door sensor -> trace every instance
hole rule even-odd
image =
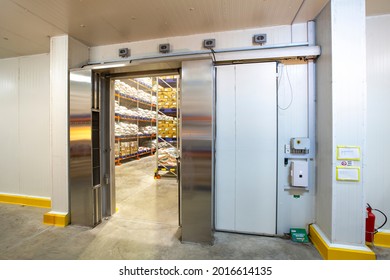
[[[203,47],[208,49],[215,48],[216,40],[214,39],[205,39],[203,42]]]
[[[257,44],[263,44],[267,42],[267,34],[257,34],[253,36],[253,42]]]
[[[130,50],[127,48],[121,48],[121,50],[120,48],[118,52],[119,56],[120,57],[125,58],[130,56]]]
[[[159,47],[159,52],[162,53],[169,53],[170,51],[170,44],[160,44]]]

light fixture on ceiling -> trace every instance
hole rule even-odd
[[[81,74],[70,73],[69,77],[70,81],[79,82],[87,83],[91,83],[91,78],[86,76],[80,75]]]
[[[125,63],[118,63],[120,64],[115,63],[113,64],[108,63],[101,65],[97,66],[93,66],[93,69],[100,69],[113,68],[122,67],[128,65]]]
[[[82,28],[85,28],[87,26],[83,24],[80,24],[81,29]]]

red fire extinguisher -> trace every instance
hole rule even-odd
[[[378,209],[373,209],[367,202],[367,209],[366,207],[367,212],[366,223],[366,231],[365,238],[366,242],[374,242],[374,236],[378,231],[380,229],[387,223],[387,217],[385,213]],[[377,228],[375,228],[375,216],[372,212],[372,211],[376,211],[382,214],[384,218],[384,221],[382,225]]]
[[[373,242],[375,231],[375,216],[372,212],[372,209],[370,205],[368,203],[366,208],[367,212],[366,223],[366,229],[365,238],[366,242]]]

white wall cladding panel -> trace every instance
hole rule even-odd
[[[1,133],[0,142],[0,193],[20,194],[19,173],[19,158],[20,154],[19,147],[19,108],[18,104],[19,78],[19,59],[5,59],[0,61],[0,129]]]
[[[307,42],[308,40],[307,27],[307,23],[303,23],[299,24],[295,24],[291,25],[291,31],[292,43],[296,43]]]
[[[293,197],[293,193],[284,189],[289,186],[290,162],[286,167],[284,164],[284,144],[290,144],[290,139],[294,137],[308,137],[308,109],[307,64],[296,62],[298,64],[288,64],[286,65],[280,64],[279,69],[279,86],[278,95],[279,107],[283,108],[278,110],[278,206],[278,234],[288,233],[291,227],[306,228],[308,224],[314,222],[315,216],[314,206],[315,200],[315,165],[313,161],[310,161],[309,182],[309,192],[294,192],[301,195],[299,199]]]
[[[2,132],[0,139],[0,193],[44,197],[51,197],[50,166],[50,150],[49,101],[49,54],[40,55],[0,60],[0,128]]]
[[[66,78],[68,75],[68,36],[64,35],[51,38],[50,68],[51,74],[50,80],[51,114],[51,146],[52,152],[51,156],[52,170],[52,211],[63,212],[67,213],[69,209],[68,200],[69,195],[68,188],[68,82]]]
[[[321,46],[322,55],[318,58],[316,65],[317,65],[316,77],[317,81],[317,118],[317,154],[316,158],[317,168],[317,174],[316,181],[317,185],[316,204],[316,223],[330,240],[331,239],[332,229],[332,182],[333,174],[332,165],[333,149],[332,128],[333,124],[332,111],[332,90],[331,86],[332,76],[332,49],[330,11],[330,2],[322,11],[316,20],[316,43]]]
[[[333,127],[333,171],[339,163],[336,159],[336,145],[355,145],[360,147],[363,152],[362,161],[358,161],[354,165],[362,167],[365,153],[366,89],[366,67],[365,14],[365,0],[331,1],[332,17],[332,85],[334,126]],[[363,186],[362,182],[345,182],[335,181],[333,185],[333,225],[332,242],[339,243],[364,245],[365,215],[364,211]]]
[[[89,49],[87,46],[73,38],[69,37],[69,69],[75,68],[79,68],[88,63],[89,59]]]
[[[19,144],[20,159],[19,157],[20,179],[20,194],[45,197],[51,197],[51,180],[50,157],[50,112],[49,69],[50,63],[48,54],[20,58],[19,102],[19,133],[20,137]]]
[[[267,33],[267,45],[283,44],[303,42],[307,41],[306,23],[301,23],[292,26],[288,25],[250,29],[210,33],[190,35],[186,36],[174,37],[126,43],[99,46],[90,48],[90,62],[96,63],[98,62],[119,60],[118,53],[119,48],[128,47],[131,51],[131,56],[134,57],[148,55],[154,55],[158,54],[158,45],[161,43],[170,43],[174,52],[195,51],[203,50],[202,45],[204,39],[212,38],[216,38],[216,49],[222,49],[246,47],[254,46],[252,40],[253,34],[263,33]]]
[[[367,25],[366,30],[367,38],[367,136],[364,184],[366,195],[366,201],[373,207],[379,209],[385,213],[390,217],[390,178],[388,175],[387,160],[390,156],[390,150],[385,148],[389,142],[390,130],[388,123],[390,116],[389,103],[390,105],[390,93],[389,95],[390,83],[389,75],[390,69],[390,31],[388,27],[390,26],[390,14],[385,16],[369,17],[367,20]],[[377,226],[379,226],[383,220],[380,213],[377,216]],[[384,229],[390,230],[390,221],[385,225]]]

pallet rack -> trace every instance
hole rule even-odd
[[[138,92],[141,90],[151,97],[146,100],[132,96],[128,93],[122,91],[119,85],[120,81],[115,81],[115,99],[118,103],[119,106],[123,106],[129,109],[140,109],[147,110],[152,112],[149,117],[145,117],[124,115],[116,111],[115,114],[115,122],[117,126],[122,122],[137,125],[137,131],[135,135],[116,135],[115,138],[116,153],[115,158],[115,164],[120,166],[123,161],[134,159],[140,159],[140,157],[145,156],[153,155],[157,149],[152,146],[140,149],[142,143],[148,139],[151,146],[151,141],[155,139],[156,135],[155,133],[145,134],[140,134],[139,129],[140,127],[148,125],[156,129],[156,104],[153,100],[153,96],[156,96],[156,92],[153,89],[152,85],[148,85],[144,83],[139,79],[126,79],[126,85],[133,88]],[[122,148],[122,144],[127,142],[132,143],[130,147]]]

